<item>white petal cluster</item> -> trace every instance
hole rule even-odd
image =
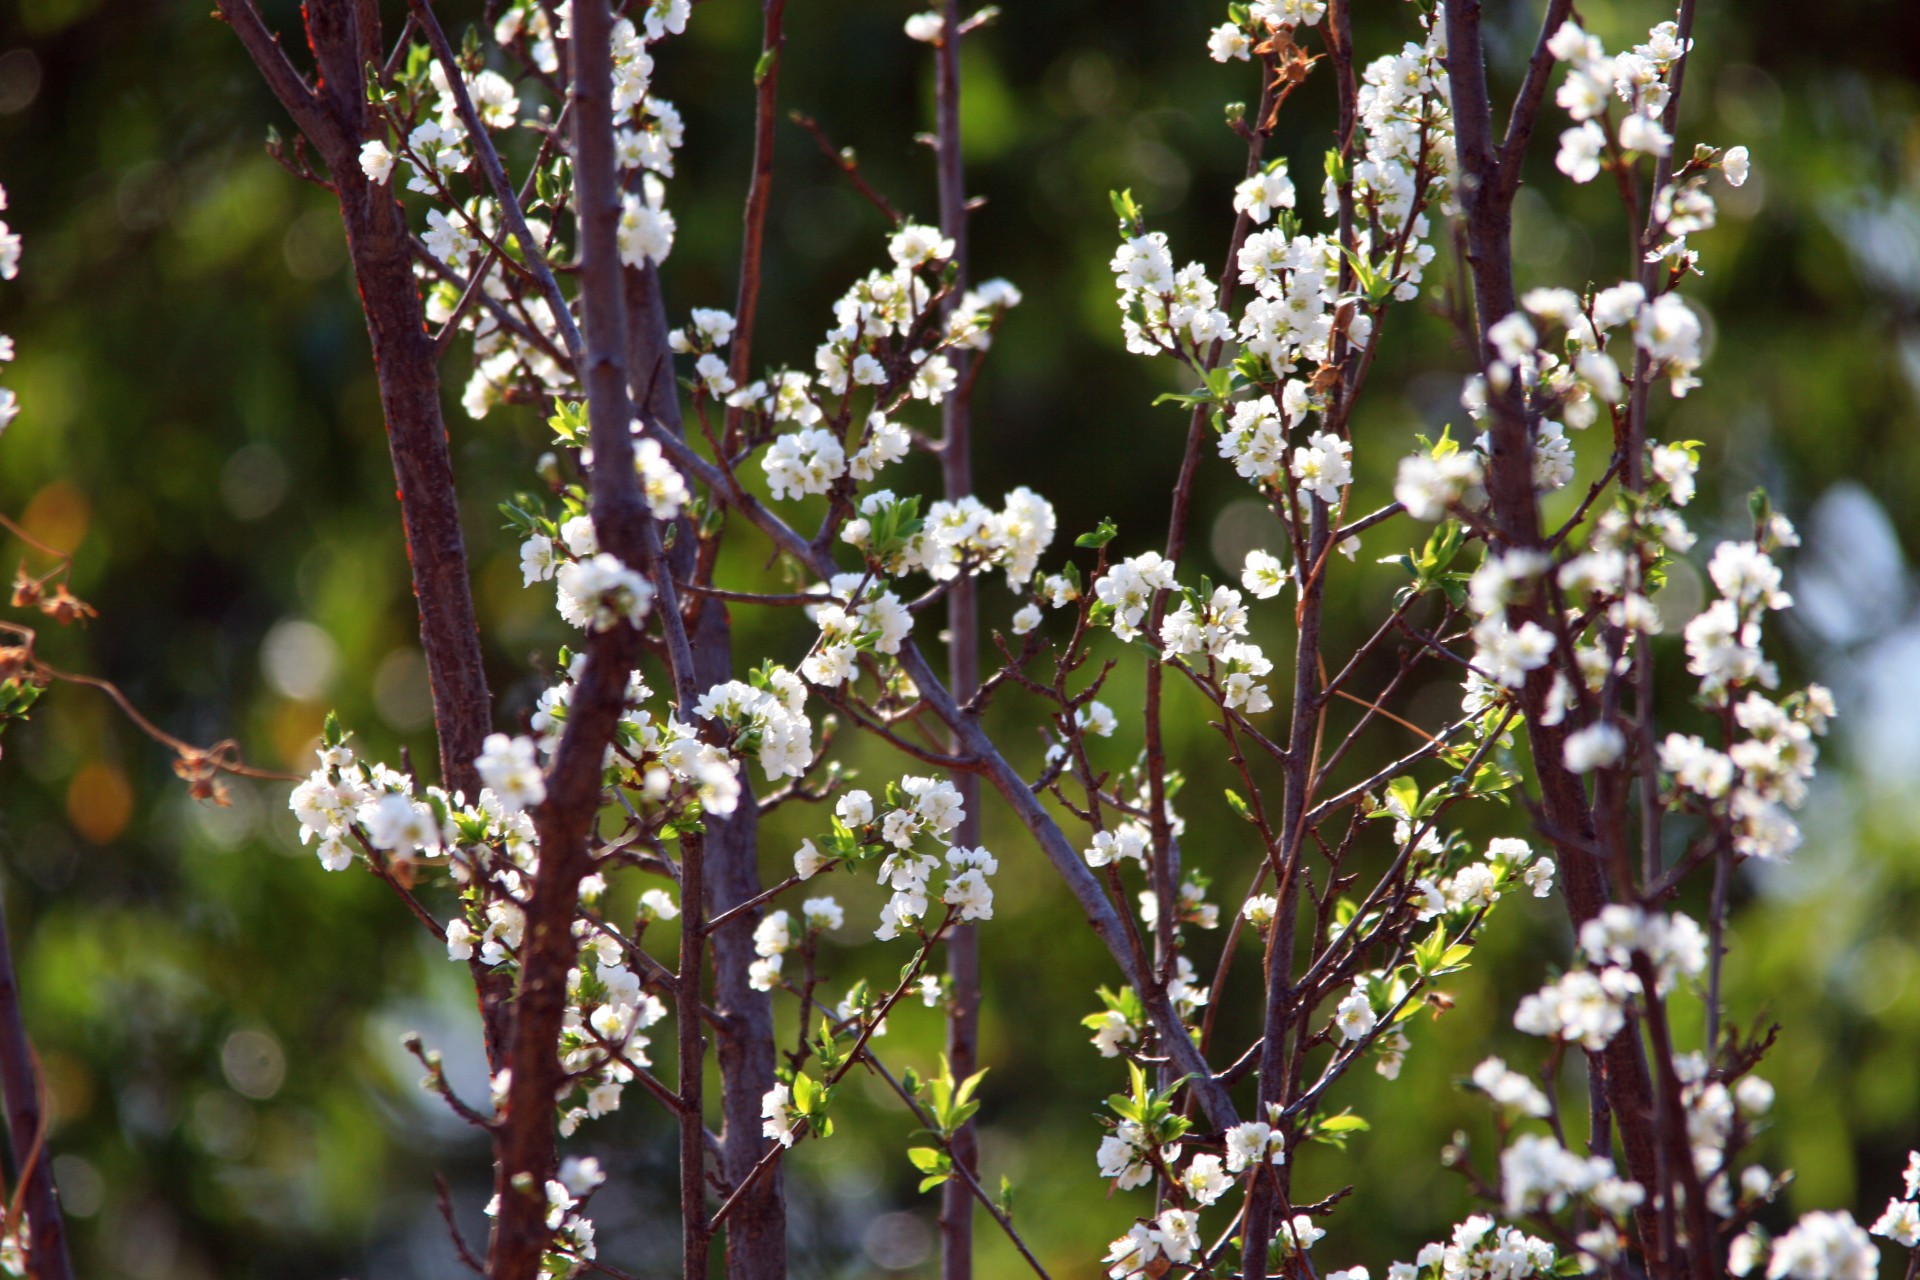
[[[753,990],[768,991],[778,984],[782,971],[785,953],[793,946],[789,913],[784,910],[775,910],[763,917],[754,929],[753,940],[755,953],[758,958],[749,965],[749,980]]]
[[[799,1113],[792,1107],[792,1096],[790,1087],[783,1083],[778,1083],[764,1095],[761,1112],[764,1122],[762,1132],[763,1136],[774,1140],[784,1147],[791,1147],[795,1140]]]
[[[12,280],[17,278],[23,243],[22,237],[11,229],[5,221],[0,221],[0,280]],[[0,432],[4,430],[19,413],[19,403],[16,393],[10,388],[0,387]],[[15,346],[11,337],[0,333],[0,365],[11,363],[15,356]],[[4,187],[0,187],[0,211],[7,207],[7,194]]]
[[[1905,1248],[1920,1246],[1920,1204],[1916,1204],[1916,1196],[1920,1194],[1920,1152],[1912,1152],[1909,1159],[1904,1196],[1890,1198],[1885,1209],[1870,1229],[1871,1234],[1881,1236]],[[1752,1081],[1756,1077],[1747,1077],[1742,1084]]]
[[[1530,1210],[1557,1211],[1564,1207],[1570,1197],[1587,1196],[1615,1175],[1611,1161],[1603,1156],[1580,1157],[1564,1148],[1550,1136],[1530,1133],[1518,1135],[1501,1155],[1502,1192],[1505,1212],[1515,1216]]]
[[[1161,1275],[1174,1265],[1188,1263],[1201,1249],[1197,1213],[1169,1207],[1152,1220],[1137,1222],[1127,1234],[1112,1242],[1105,1258],[1109,1280],[1119,1280],[1138,1275]]]
[[[1423,203],[1451,212],[1455,162],[1450,87],[1445,61],[1444,23],[1438,10],[1421,19],[1428,32],[1424,42],[1404,44],[1399,52],[1374,59],[1363,70],[1357,104],[1365,154],[1354,163],[1352,174],[1355,205],[1366,208],[1380,232],[1377,242],[1370,228],[1357,229],[1358,252],[1391,280],[1394,299],[1405,302],[1417,297],[1425,268],[1435,257],[1427,215],[1418,208]],[[1330,218],[1339,212],[1339,192],[1330,175],[1323,187],[1323,207]],[[1365,332],[1353,338],[1364,345]]]
[[[1103,867],[1122,859],[1130,859],[1144,866],[1146,851],[1151,843],[1151,835],[1145,823],[1135,820],[1128,820],[1111,829],[1095,833],[1091,844],[1083,853],[1089,866],[1095,868]]]
[[[1579,1043],[1594,1052],[1605,1047],[1625,1026],[1627,1002],[1642,992],[1639,978],[1624,969],[1610,966],[1600,970],[1574,969],[1539,991],[1523,998],[1513,1020],[1516,1028],[1524,1033]]]
[[[763,456],[761,464],[767,476],[773,497],[779,499],[825,494],[846,471],[846,460],[843,447],[832,431],[824,428],[812,428],[780,435]]]
[[[1501,1227],[1489,1215],[1474,1214],[1456,1226],[1448,1242],[1432,1242],[1422,1247],[1412,1264],[1395,1263],[1389,1272],[1389,1280],[1411,1280],[1416,1273],[1431,1273],[1452,1280],[1526,1280],[1530,1277],[1555,1275],[1556,1251],[1551,1243],[1511,1227]]]
[[[1097,601],[1112,610],[1111,626],[1116,637],[1129,641],[1139,635],[1155,592],[1177,588],[1174,565],[1155,552],[1149,551],[1116,563],[1094,584]]]
[[[939,899],[962,921],[992,919],[993,892],[986,878],[998,872],[998,861],[988,850],[947,844],[947,838],[966,817],[961,795],[950,781],[910,775],[898,783],[899,804],[879,816],[880,838],[893,849],[880,863],[878,880],[892,891],[874,936],[884,941],[919,927],[930,906],[930,877],[945,864],[947,877]],[[843,804],[860,797],[861,803],[842,816],[849,826],[867,825],[852,818],[873,818],[870,797],[856,791],[843,798]],[[942,855],[915,852],[924,836]]]
[[[697,717],[717,722],[727,730],[736,751],[757,756],[768,779],[803,776],[812,761],[811,723],[805,714],[806,687],[798,677],[783,668],[774,667],[765,674],[765,688],[733,680],[713,687],[701,696],[694,710]]]
[[[482,753],[474,762],[482,781],[498,798],[503,809],[510,814],[537,806],[544,800],[546,792],[544,776],[536,760],[534,741],[525,737],[512,738],[496,733],[484,740]]]
[[[1545,1118],[1551,1110],[1545,1095],[1531,1079],[1507,1066],[1500,1057],[1489,1057],[1476,1066],[1470,1077],[1473,1086],[1486,1094],[1495,1104],[1511,1114]]]
[[[1283,1165],[1287,1157],[1284,1130],[1278,1129],[1264,1121],[1250,1121],[1237,1124],[1225,1132],[1227,1171],[1237,1173],[1259,1164]]]
[[[1810,1212],[1774,1243],[1766,1272],[1767,1280],[1873,1280],[1878,1271],[1879,1253],[1867,1232],[1858,1225],[1849,1212]]]
[[[912,616],[897,596],[867,574],[835,575],[823,593],[830,602],[808,608],[821,633],[811,653],[801,663],[801,672],[810,682],[823,687],[834,687],[855,677],[859,652],[868,651],[893,656],[912,631]]]
[[[649,612],[653,596],[653,586],[638,572],[628,567],[615,554],[597,551],[583,559],[561,564],[556,573],[560,617],[575,626],[602,633],[623,622],[637,627]]]
[[[1418,453],[1405,458],[1399,464],[1393,492],[1395,498],[1414,519],[1428,521],[1443,519],[1455,506],[1478,506],[1484,499],[1484,470],[1480,455],[1473,451],[1453,448],[1444,452]]]
[[[1556,101],[1578,124],[1562,136],[1558,167],[1576,182],[1589,182],[1598,174],[1600,152],[1607,142],[1599,123],[1606,115],[1609,98],[1617,98],[1629,108],[1617,131],[1622,150],[1661,157],[1670,153],[1673,141],[1661,122],[1671,95],[1671,72],[1692,44],[1679,38],[1676,22],[1663,22],[1652,29],[1646,42],[1610,58],[1599,41],[1570,19],[1550,39],[1548,49],[1559,61],[1569,64],[1569,73],[1556,94]]]
[[[1284,158],[1280,158],[1263,167],[1261,171],[1243,180],[1236,188],[1233,203],[1236,212],[1244,213],[1256,224],[1263,224],[1270,220],[1276,210],[1294,208],[1296,196],[1294,184],[1288,174]]]

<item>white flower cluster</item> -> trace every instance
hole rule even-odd
[[[1262,678],[1272,671],[1272,663],[1258,646],[1241,638],[1247,634],[1248,618],[1240,592],[1221,585],[1205,601],[1194,597],[1183,598],[1180,607],[1163,619],[1159,634],[1164,658],[1204,656],[1217,679],[1226,708],[1240,708],[1250,714],[1272,709],[1272,700]]]
[[[811,724],[805,714],[806,688],[800,678],[784,668],[772,667],[765,670],[763,688],[734,680],[715,686],[702,695],[694,709],[699,718],[715,721],[728,731],[735,752],[757,755],[767,779],[803,776],[813,759]]]
[[[1245,21],[1228,21],[1210,32],[1208,43],[1210,56],[1217,62],[1249,59],[1254,40],[1263,38],[1270,32],[1285,28],[1316,25],[1326,13],[1326,0],[1255,0],[1245,10]]]
[[[318,840],[317,852],[323,867],[331,871],[345,870],[354,861],[357,836],[377,851],[398,857],[433,856],[446,850],[456,839],[451,816],[461,799],[433,786],[416,798],[414,779],[377,762],[366,766],[355,759],[352,750],[343,744],[324,751],[320,766],[291,792],[289,805],[299,822],[301,843]],[[483,792],[482,803],[503,818],[510,815],[498,798]]]
[[[1201,263],[1190,263],[1176,272],[1164,232],[1134,235],[1123,241],[1110,263],[1117,282],[1127,350],[1142,355],[1189,352],[1226,338],[1232,332],[1230,318],[1218,305],[1218,288]]]
[[[757,959],[749,966],[749,982],[754,990],[768,991],[778,984],[784,965],[784,955],[796,945],[788,912],[782,909],[769,912],[756,927],[752,938]],[[806,935],[841,928],[844,924],[844,911],[832,896],[806,899],[801,910],[801,922]]]
[[[677,230],[660,179],[674,174],[674,153],[684,141],[683,119],[673,104],[652,94],[653,57],[647,46],[685,30],[690,0],[652,0],[637,16],[617,19],[612,35],[615,154],[621,169],[641,173],[638,189],[625,191],[617,233],[618,254],[631,267],[665,260]],[[437,261],[464,281],[481,268],[483,240],[498,243],[506,236],[497,202],[487,195],[460,202],[449,188],[453,176],[472,172],[471,143],[444,68],[437,60],[429,65],[435,115],[413,127],[401,143],[398,157],[383,138],[362,146],[359,163],[371,182],[387,184],[400,157],[410,168],[409,189],[452,202],[451,211],[431,210],[423,239]],[[552,354],[562,347],[557,319],[544,297],[517,297],[504,271],[487,270],[479,285],[486,303],[460,312],[459,327],[473,333],[475,368],[462,399],[471,416],[481,418],[513,388],[524,383],[549,394],[574,382]],[[559,69],[558,33],[545,6],[523,0],[504,9],[493,33],[502,50],[518,51],[548,75]],[[495,132],[513,129],[524,107],[513,80],[484,68],[463,79],[483,127]],[[464,286],[423,267],[429,320],[439,324],[452,319]],[[528,228],[538,244],[519,247],[527,254],[553,252],[553,228],[529,218]]]
[[[1521,1001],[1513,1022],[1524,1033],[1580,1043],[1589,1050],[1603,1049],[1625,1026],[1630,1001],[1644,992],[1643,984],[1632,968],[1636,955],[1646,958],[1656,975],[1657,989],[1664,995],[1680,977],[1696,978],[1707,966],[1707,936],[1691,918],[1679,913],[1668,915],[1650,914],[1637,907],[1612,904],[1581,927],[1580,948],[1591,967],[1574,969]]]
[[[605,934],[589,933],[592,927],[583,921],[576,923],[576,933],[587,943],[596,960],[590,976],[583,966],[570,970],[561,1042],[561,1065],[585,1093],[581,1103],[562,1111],[559,1123],[562,1134],[572,1134],[584,1119],[606,1116],[619,1108],[624,1086],[632,1080],[635,1069],[650,1065],[648,1036],[641,1034],[666,1018],[667,1009],[655,995],[642,991],[640,979],[625,963],[621,943]]]
[[[1277,227],[1250,234],[1238,252],[1237,265],[1240,278],[1254,286],[1256,296],[1249,300],[1235,331],[1243,350],[1259,357],[1273,380],[1278,381],[1304,364],[1314,367],[1331,362],[1335,337],[1343,334],[1353,346],[1364,347],[1371,336],[1373,319],[1356,296],[1343,295],[1339,288],[1343,257],[1336,242],[1328,236],[1287,235],[1285,228]]]
[[[1533,621],[1525,621],[1516,629],[1509,625],[1505,607],[1531,588],[1530,584],[1548,569],[1550,561],[1541,553],[1517,549],[1501,553],[1490,553],[1469,583],[1469,602],[1477,618],[1472,633],[1478,649],[1473,663],[1478,674],[1495,683],[1515,690],[1523,685],[1528,674],[1548,664],[1557,642],[1553,634]]]
[[[1399,53],[1376,58],[1365,67],[1356,100],[1365,153],[1353,166],[1353,200],[1369,224],[1355,227],[1356,251],[1390,278],[1396,301],[1412,301],[1418,294],[1425,268],[1435,255],[1424,205],[1435,204],[1450,213],[1455,161],[1450,86],[1445,65],[1444,23],[1438,11],[1422,19],[1429,31],[1424,43],[1407,42]],[[1340,188],[1330,173],[1323,186],[1324,209],[1329,218],[1339,214]],[[1374,243],[1374,225],[1381,238]]]
[[[764,1121],[762,1133],[765,1137],[775,1140],[783,1147],[791,1147],[795,1140],[800,1114],[793,1106],[791,1088],[786,1083],[777,1083],[764,1095],[761,1115]]]
[[[1672,94],[1672,74],[1692,44],[1679,38],[1677,23],[1669,21],[1653,27],[1647,41],[1620,55],[1607,56],[1602,43],[1569,20],[1550,39],[1548,49],[1571,69],[1556,98],[1577,124],[1561,134],[1556,166],[1575,183],[1590,183],[1604,169],[1645,156],[1668,157],[1675,144],[1663,121]],[[1647,261],[1669,260],[1677,270],[1693,270],[1695,256],[1686,247],[1686,235],[1713,227],[1717,216],[1716,205],[1705,189],[1705,169],[1718,167],[1730,185],[1738,187],[1746,181],[1750,166],[1749,150],[1741,145],[1721,152],[1709,147],[1696,150],[1694,161],[1656,192],[1653,213],[1654,226],[1675,238],[1647,253]],[[1628,106],[1628,113],[1609,134],[1608,105],[1610,94]]]
[[[1094,584],[1096,600],[1112,611],[1111,626],[1115,636],[1128,642],[1139,635],[1156,592],[1177,589],[1175,566],[1158,553],[1149,551],[1116,563]]]
[[[1501,1227],[1489,1215],[1475,1214],[1457,1225],[1446,1243],[1432,1242],[1422,1246],[1413,1263],[1397,1262],[1389,1268],[1387,1280],[1414,1280],[1421,1275],[1446,1280],[1526,1280],[1530,1277],[1555,1275],[1556,1251],[1551,1243],[1512,1227]]]
[[[904,931],[918,929],[929,907],[929,880],[942,865],[943,857],[914,851],[918,837],[927,835],[943,853],[948,876],[940,899],[964,921],[992,919],[993,894],[986,878],[998,871],[998,861],[985,849],[948,845],[945,838],[960,825],[966,815],[959,792],[950,781],[908,775],[899,782],[897,794],[902,802],[879,817],[882,840],[894,850],[881,860],[878,879],[892,891],[874,936],[889,941]],[[863,792],[852,792],[841,802],[849,808],[842,816],[849,826],[863,826],[873,821],[872,799]]]
[[[841,538],[874,558],[887,573],[923,572],[936,581],[953,581],[964,569],[971,574],[995,567],[1003,568],[1009,588],[1018,591],[1032,579],[1040,557],[1052,543],[1058,527],[1054,507],[1045,499],[1023,485],[1005,494],[1003,508],[997,512],[974,497],[932,503],[922,528],[883,554],[874,544],[875,519],[884,518],[901,500],[889,490],[874,490],[861,500],[858,516],[845,524]]]
[[[787,370],[737,389],[715,349],[731,334],[731,318],[724,332],[682,335],[676,349],[700,353],[696,366],[704,392],[725,398],[727,405],[757,412],[770,424],[791,423],[797,428],[778,437],[762,460],[775,499],[825,494],[844,476],[866,481],[907,453],[911,437],[888,416],[909,398],[937,405],[957,387],[957,373],[945,350],[986,350],[999,317],[1022,300],[1018,289],[1004,280],[993,280],[965,293],[948,312],[938,342],[924,346],[925,320],[938,299],[939,276],[955,251],[954,242],[931,227],[909,223],[899,228],[888,242],[891,270],[876,270],[854,284],[834,305],[834,324],[815,353],[816,376]],[[856,388],[870,388],[874,397],[860,441],[849,439],[850,396]]]
[[[1873,1234],[1881,1236],[1907,1248],[1920,1247],[1920,1198],[1920,1151],[1910,1152],[1904,1179],[1904,1195],[1890,1198],[1886,1208],[1870,1229]]]
[[[1860,1227],[1849,1212],[1809,1212],[1771,1246],[1770,1255],[1764,1238],[1756,1227],[1736,1238],[1729,1251],[1729,1272],[1741,1278],[1751,1273],[1765,1255],[1767,1280],[1874,1280],[1878,1273],[1879,1253],[1866,1230]]]
[[[1198,1215],[1189,1209],[1170,1208],[1161,1212],[1150,1222],[1137,1222],[1126,1234],[1112,1243],[1104,1260],[1108,1265],[1107,1275],[1113,1280],[1120,1280],[1140,1274],[1162,1275],[1174,1265],[1189,1263],[1202,1248],[1198,1227]]]
[[[22,237],[4,221],[0,221],[0,280],[12,280],[17,277],[22,250]],[[17,415],[19,408],[16,394],[11,388],[0,387],[0,432],[5,429]],[[0,333],[0,367],[11,363],[15,356],[15,347],[12,337]],[[7,194],[4,187],[0,185],[0,211],[7,209]]]
[[[1089,867],[1100,868],[1122,859],[1130,859],[1144,867],[1146,860],[1146,852],[1151,843],[1151,834],[1146,824],[1137,820],[1128,820],[1111,829],[1095,833],[1091,844],[1083,853]]]
[[[1514,1017],[1514,1026],[1525,1033],[1579,1043],[1593,1052],[1602,1049],[1625,1027],[1627,1002],[1642,992],[1640,980],[1631,972],[1612,966],[1599,970],[1573,969],[1537,992],[1523,998]]]
[[[1474,451],[1460,449],[1449,440],[1442,446],[1406,457],[1399,463],[1393,493],[1396,499],[1415,520],[1431,521],[1442,519],[1455,507],[1477,508],[1485,503],[1484,467],[1481,455]]]
[[[1526,1076],[1509,1068],[1500,1057],[1489,1057],[1476,1066],[1470,1077],[1472,1085],[1485,1094],[1500,1108],[1509,1114],[1543,1118],[1550,1114],[1550,1104],[1543,1091]]]
[[[1550,857],[1537,856],[1526,839],[1497,837],[1489,843],[1485,860],[1469,863],[1449,877],[1420,877],[1415,880],[1416,917],[1420,922],[1493,907],[1505,889],[1522,883],[1537,899],[1549,896],[1557,866]],[[1413,823],[1396,813],[1396,843],[1404,848],[1412,837]],[[1421,851],[1436,855],[1442,851],[1438,837],[1429,827],[1419,845]],[[1398,797],[1389,794],[1383,807],[1391,814],[1401,805]]]
[[[1702,694],[1710,702],[1732,706],[1733,720],[1743,735],[1723,753],[1694,735],[1669,734],[1660,747],[1659,762],[1681,791],[1711,806],[1723,806],[1734,822],[1736,852],[1768,861],[1789,856],[1801,843],[1801,832],[1789,813],[1804,802],[1817,759],[1816,737],[1824,733],[1836,710],[1830,691],[1816,684],[1777,703],[1753,688],[1736,702],[1733,695],[1743,686],[1773,687],[1779,682],[1776,667],[1762,656],[1760,631],[1765,612],[1790,607],[1791,599],[1780,587],[1782,573],[1756,543],[1721,543],[1708,569],[1720,595],[1684,629],[1691,673],[1699,677]],[[1776,515],[1773,526],[1791,539],[1790,527]]]
[[[1578,124],[1561,135],[1557,167],[1576,182],[1589,182],[1596,176],[1609,139],[1598,121],[1607,118],[1609,98],[1618,98],[1630,111],[1617,130],[1622,150],[1656,156],[1668,156],[1674,143],[1661,121],[1671,97],[1671,74],[1693,43],[1679,39],[1677,24],[1669,20],[1653,27],[1646,42],[1616,56],[1607,56],[1601,42],[1570,19],[1549,40],[1548,49],[1558,61],[1569,64],[1569,73],[1556,94],[1556,101]]]
[[[514,814],[541,804],[546,794],[545,779],[536,759],[536,747],[531,739],[524,737],[513,738],[496,733],[484,740],[482,753],[475,761],[475,766],[485,786],[497,796],[504,812]]]
[[[822,594],[831,602],[809,607],[809,613],[821,634],[799,670],[813,684],[831,688],[855,678],[860,652],[895,655],[912,631],[912,616],[899,598],[868,574],[844,574],[833,577]]]
[[[520,560],[524,585],[557,578],[559,613],[570,624],[604,631],[624,615],[637,624],[651,605],[652,585],[610,553],[602,553],[591,516],[576,514],[557,526],[557,537],[536,531],[522,544]]]
[[[648,801],[672,813],[697,803],[702,811],[723,816],[736,810],[740,789],[738,771],[731,754],[725,748],[702,741],[694,727],[679,720],[671,711],[662,723],[643,705],[652,696],[637,672],[630,678],[618,741],[622,742],[634,766],[627,781]],[[542,751],[551,754],[559,745],[576,679],[584,668],[584,655],[575,655],[565,679],[542,693],[530,722]]]
[[[1603,1211],[1617,1217],[1629,1211],[1646,1198],[1642,1186],[1616,1176],[1611,1160],[1604,1156],[1581,1157],[1569,1151],[1551,1136],[1528,1133],[1519,1135],[1501,1154],[1502,1189],[1505,1213],[1516,1216],[1533,1209],[1553,1213],[1563,1208],[1570,1197],[1586,1198]]]

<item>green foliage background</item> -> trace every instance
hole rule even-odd
[[[164,727],[198,741],[237,736],[256,762],[297,769],[326,708],[336,706],[372,754],[434,759],[405,562],[367,348],[330,199],[274,167],[259,144],[282,118],[233,38],[197,4],[11,0],[0,6],[0,174],[28,248],[21,279],[0,290],[0,323],[22,353],[7,377],[26,407],[0,447],[0,504],[75,556],[74,586],[103,616],[43,643],[56,662],[116,679]],[[1791,672],[1835,684],[1845,710],[1794,866],[1741,877],[1729,987],[1736,1018],[1781,1021],[1779,1117],[1760,1154],[1799,1173],[1786,1205],[1876,1211],[1920,1131],[1920,842],[1911,795],[1920,769],[1911,576],[1902,551],[1920,536],[1920,93],[1920,11],[1902,0],[1845,0],[1819,10],[1766,0],[1702,8],[1682,138],[1752,146],[1756,177],[1725,199],[1693,297],[1712,320],[1706,388],[1660,409],[1659,434],[1709,442],[1697,529],[1736,532],[1750,487],[1763,483],[1809,534],[1792,586],[1805,607],[1779,636]],[[433,1173],[447,1175],[469,1237],[479,1239],[486,1151],[419,1092],[398,1036],[419,1027],[481,1092],[466,983],[370,877],[325,874],[295,840],[280,787],[240,786],[231,810],[194,808],[157,750],[88,690],[58,689],[8,741],[0,773],[0,862],[29,1014],[59,1119],[52,1135],[83,1274],[149,1278],[457,1275],[433,1201]],[[1182,1],[1014,0],[967,52],[965,100],[977,276],[1008,275],[1027,295],[989,359],[978,404],[980,492],[1029,483],[1058,505],[1064,537],[1114,516],[1126,552],[1158,545],[1185,418],[1148,402],[1177,383],[1121,350],[1111,297],[1109,187],[1131,186],[1181,254],[1218,266],[1241,148],[1221,124],[1221,103],[1256,93],[1248,71],[1205,59],[1214,6]],[[997,917],[986,931],[985,1161],[1017,1185],[1017,1217],[1057,1275],[1082,1275],[1134,1211],[1094,1176],[1092,1113],[1124,1075],[1092,1052],[1078,1023],[1111,967],[1036,853],[990,803],[989,842],[1002,858]],[[1468,1210],[1436,1155],[1457,1129],[1484,1137],[1483,1111],[1452,1080],[1511,1036],[1509,1010],[1566,946],[1559,904],[1529,901],[1501,914],[1450,1015],[1420,1029],[1401,1081],[1356,1080],[1339,1095],[1374,1122],[1343,1157],[1314,1153],[1302,1194],[1360,1186],[1324,1249],[1327,1264],[1385,1266]],[[903,209],[932,216],[928,57],[899,32],[909,6],[868,0],[796,0],[780,96],[815,117]],[[672,308],[732,304],[759,11],[745,0],[707,0],[661,58],[660,86],[685,112],[690,140],[671,191],[681,233],[666,273]],[[794,1153],[796,1275],[928,1274],[933,1211],[903,1153],[907,1123],[879,1092],[854,1086],[835,1138]],[[881,255],[883,226],[795,127],[782,123],[760,356],[806,368],[830,299]],[[531,662],[566,639],[545,591],[524,592],[494,504],[531,480],[544,429],[524,410],[470,422],[453,404],[449,421],[503,727],[524,715],[539,687]],[[1455,420],[1462,360],[1437,317],[1400,315],[1356,431],[1363,511],[1417,432]],[[671,1272],[672,1135],[639,1099],[582,1140],[617,1176],[595,1203],[604,1256],[642,1276]],[[1625,268],[1618,208],[1602,185],[1572,190],[1551,171],[1551,107],[1518,230],[1521,285],[1618,280]],[[1232,896],[1254,866],[1197,704],[1182,703],[1172,743],[1187,774],[1188,855]],[[1225,468],[1205,469],[1190,573],[1226,574],[1271,527]],[[1286,110],[1281,139],[1309,207],[1330,133],[1330,84],[1317,76]],[[868,887],[841,882],[848,947],[828,946],[835,972],[883,977],[903,957],[864,942]],[[1330,650],[1354,643],[1393,585],[1393,570],[1369,567],[1336,592]],[[1496,82],[1510,87],[1535,6],[1491,2]],[[1655,3],[1595,0],[1582,13],[1615,48],[1663,16]],[[897,1065],[931,1066],[937,1015],[900,1012],[883,1044]],[[1371,57],[1415,35],[1409,7],[1362,5],[1360,49]],[[1246,965],[1219,995],[1223,1034],[1247,1034],[1252,1019]],[[767,867],[782,865],[812,818],[789,811],[767,829]],[[797,656],[787,624],[743,615],[746,645]],[[1438,723],[1458,694],[1440,683],[1402,706],[1416,723]],[[983,1275],[1019,1275],[1013,1252],[982,1229]],[[995,709],[1000,734],[1038,756],[1012,697]],[[1402,549],[1404,527],[1369,536],[1361,564]],[[1410,745],[1376,730],[1353,771]],[[1478,834],[1519,833],[1523,815],[1494,812]],[[1138,683],[1137,658],[1116,675],[1116,708]],[[894,488],[937,484],[921,458]],[[990,586],[989,621],[1002,626],[1012,604]],[[898,767],[859,747],[869,779]],[[754,575],[762,549],[744,545],[736,570]],[[473,19],[476,5],[446,4],[450,27]]]

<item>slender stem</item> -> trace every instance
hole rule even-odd
[[[988,1212],[1033,1271],[1043,1280],[1051,1280],[1047,1272],[1035,1257],[1009,1218],[986,1193],[973,1170],[955,1159],[954,1170],[963,1180],[968,1191]],[[939,1137],[934,1117],[925,1112],[914,1097],[874,1054],[870,1046],[862,1051],[863,1060],[876,1071],[903,1101],[921,1124],[953,1156],[953,1144]]]
[[[48,1119],[40,1074],[25,1027],[4,910],[0,910],[0,1087],[4,1087],[6,1118],[16,1179],[24,1180],[22,1203],[30,1221],[28,1244],[28,1274],[36,1280],[70,1280],[72,1273],[66,1249],[64,1226],[45,1142]]]
[[[742,265],[735,311],[736,324],[729,373],[736,385],[745,386],[750,382],[754,326],[758,308],[766,221],[770,201],[776,126],[776,99],[784,40],[783,19],[786,0],[763,0],[763,28],[761,62],[756,69],[756,104],[753,167],[743,215]],[[731,450],[744,420],[744,407],[729,407],[726,416],[726,437]]]

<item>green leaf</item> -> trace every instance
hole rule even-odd
[[[1345,1148],[1349,1137],[1354,1133],[1368,1130],[1370,1126],[1366,1120],[1349,1112],[1316,1120],[1309,1127],[1305,1136],[1310,1140],[1341,1149]]]
[[[1076,547],[1095,549],[1105,547],[1117,534],[1117,527],[1111,519],[1103,519],[1094,531],[1079,536],[1075,542]]]
[[[1417,813],[1420,802],[1420,792],[1417,783],[1410,777],[1403,776],[1393,779],[1388,785],[1387,790],[1390,797],[1399,803],[1405,816],[1410,818]]]
[[[1225,788],[1224,793],[1228,804],[1237,815],[1250,823],[1254,822],[1255,818],[1246,800],[1231,788]]]
[[[951,1171],[951,1159],[947,1152],[936,1148],[926,1147],[908,1148],[907,1154],[910,1161],[917,1170],[928,1174],[937,1173],[944,1176]]]

